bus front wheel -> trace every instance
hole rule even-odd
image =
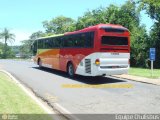
[[[74,67],[72,63],[69,63],[67,67],[67,73],[71,79],[72,78],[74,77]]]
[[[38,62],[39,68],[42,68],[42,61],[39,57]]]

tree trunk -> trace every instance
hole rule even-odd
[[[5,60],[7,57],[7,38],[5,36],[5,42],[4,47],[4,51],[3,56]]]

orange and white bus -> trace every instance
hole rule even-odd
[[[55,36],[45,37],[35,40],[32,47],[35,54],[34,62],[38,64],[40,68],[41,67],[46,67],[67,72],[70,77],[72,77],[76,74],[77,74],[85,76],[93,76],[114,75],[127,73],[130,66],[130,34],[128,29],[120,25],[106,24],[97,24],[99,25],[92,26],[84,29]]]

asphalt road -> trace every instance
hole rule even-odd
[[[110,77],[102,77],[98,78],[88,77],[77,76],[76,78],[72,79],[68,78],[64,72],[57,71],[49,69],[39,69],[37,65],[32,62],[23,61],[7,60],[0,60],[0,67],[8,71],[9,72],[24,84],[31,88],[36,94],[49,101],[50,104],[58,103],[59,104],[71,113],[76,114],[91,113],[89,114],[120,113],[160,113],[160,88],[159,86],[143,83],[127,80]],[[61,86],[70,84],[87,85],[93,86],[94,85],[106,85],[129,84],[133,85],[133,88],[65,88]]]

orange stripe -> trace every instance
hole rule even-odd
[[[60,49],[54,49],[46,50],[48,49],[44,50],[46,49],[42,50],[39,50],[42,52],[36,57],[40,57],[41,58],[43,63],[46,64],[52,65],[52,68],[57,69],[59,70],[60,68],[59,59],[60,53]]]

